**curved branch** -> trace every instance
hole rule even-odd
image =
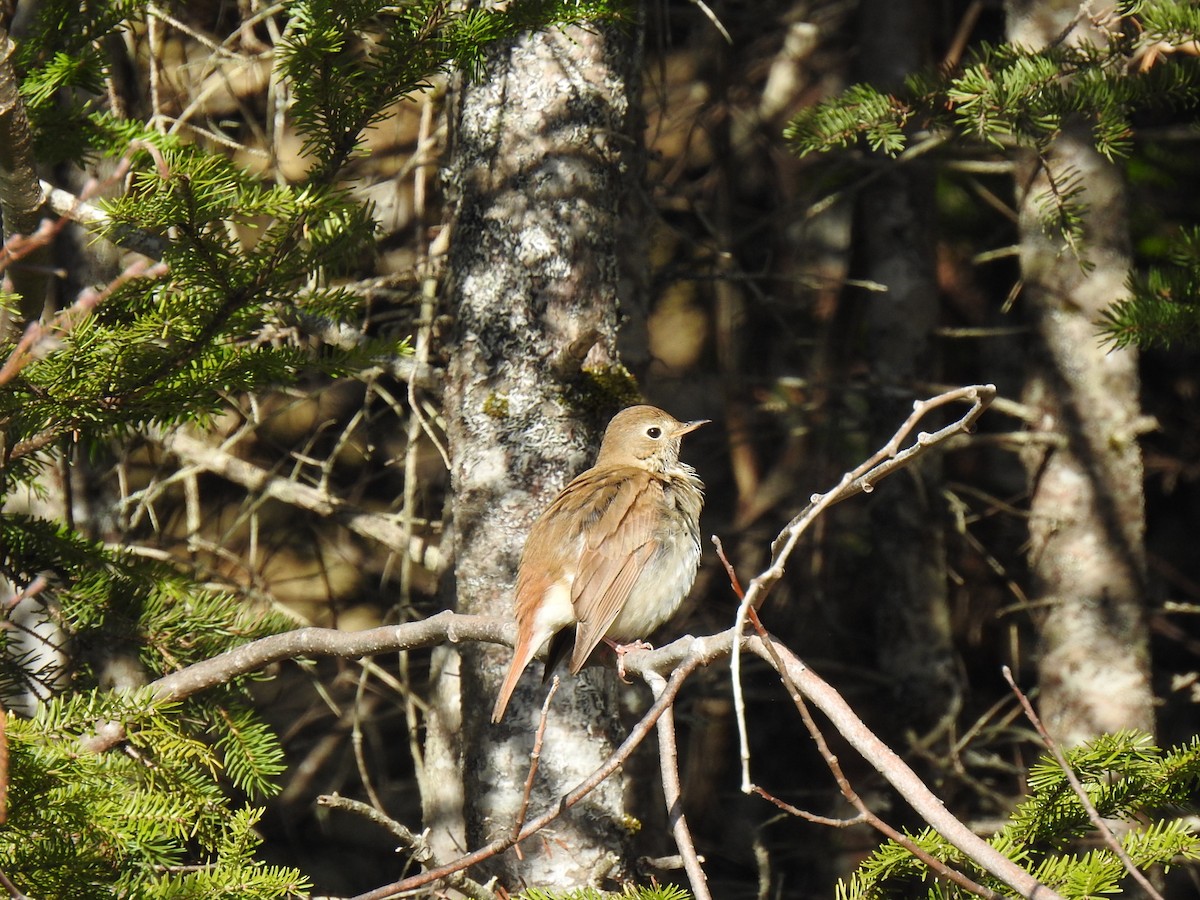
[[[783,575],[785,565],[801,536],[818,516],[831,506],[858,494],[871,492],[879,481],[960,434],[970,433],[997,394],[995,385],[987,384],[967,386],[946,391],[932,398],[913,402],[913,411],[883,447],[853,470],[845,474],[837,486],[825,493],[812,495],[810,504],[783,529],[772,544],[772,557],[768,568],[752,579],[740,600],[735,619],[735,632],[740,635],[743,631],[748,612],[761,606],[767,594]],[[732,644],[731,674],[742,764],[742,791],[750,794],[753,785],[749,771],[748,731],[745,721],[745,706],[740,684],[740,644]],[[902,445],[923,418],[935,409],[957,402],[971,403],[970,407],[961,417],[932,433],[919,432],[914,443],[901,450]]]
[[[980,866],[1030,900],[1063,900],[1060,896],[976,834],[964,823],[951,814],[942,802],[898,755],[870,730],[835,689],[818,676],[785,646],[772,638],[767,642],[756,636],[742,641],[746,648],[792,680],[805,697],[824,713],[843,737],[898,791],[915,811],[944,838]]]
[[[669,823],[695,898],[699,900],[712,900],[705,873],[682,808],[682,795],[678,764],[678,752],[674,725],[673,708],[669,705],[664,711],[657,724],[661,777]],[[668,684],[661,675],[652,674],[646,680],[657,699]]]
[[[525,824],[519,834],[498,840],[443,866],[362,895],[354,900],[379,900],[435,881],[489,858],[537,832],[575,804],[621,766],[676,697],[683,683],[698,668],[729,656],[733,645],[759,656],[789,678],[851,744],[935,830],[966,855],[1028,899],[1060,900],[1059,896],[990,845],[952,815],[909,766],[862,722],[842,697],[778,640],[742,635],[739,639],[731,629],[704,637],[685,637],[658,649],[631,651],[624,657],[626,671],[649,681],[669,675],[668,683],[644,717],[610,758],[547,812]],[[442,612],[426,620],[354,632],[320,628],[306,628],[260,639],[163,677],[148,685],[154,697],[177,701],[284,659],[330,656],[352,658],[470,640],[511,645],[515,638],[515,624],[499,618]],[[108,727],[84,742],[84,750],[107,750],[124,740],[124,729]]]

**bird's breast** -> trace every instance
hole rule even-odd
[[[656,552],[643,569],[634,584],[628,600],[622,607],[605,635],[619,644],[645,639],[676,612],[694,582],[700,555],[700,547],[697,539],[687,530],[681,530],[662,538]]]

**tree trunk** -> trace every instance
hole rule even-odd
[[[867,577],[875,623],[879,666],[893,688],[892,727],[924,733],[958,711],[961,693],[950,633],[940,459],[930,457],[897,478],[883,482],[871,501],[871,563]],[[855,230],[859,260],[859,277],[885,287],[884,292],[863,292],[867,355],[871,369],[871,450],[883,444],[912,410],[916,383],[940,380],[934,334],[939,321],[938,293],[934,267],[934,171],[918,161],[891,167],[859,197]],[[859,77],[887,89],[899,88],[905,76],[929,61],[927,11],[922,0],[865,0],[860,9],[862,45]]]
[[[1060,435],[1063,443],[1029,454],[1025,461],[1031,481],[1030,544],[1032,603],[1049,609],[1041,625],[1040,678],[1042,715],[1055,740],[1074,745],[1101,733],[1131,728],[1152,730],[1154,723],[1143,597],[1145,590],[1143,468],[1137,437],[1141,419],[1136,351],[1103,348],[1095,326],[1102,310],[1123,293],[1130,260],[1124,186],[1120,171],[1095,151],[1085,122],[1066,126],[1040,162],[1032,153],[1022,158],[1018,171],[1023,299],[1039,335],[1038,359],[1026,386],[1026,402],[1040,413],[1042,430]],[[1079,9],[1077,2],[1009,4],[1009,39],[1036,48],[1060,37]],[[1084,186],[1082,252],[1087,268],[1060,236],[1048,233],[1043,223],[1048,197],[1073,178]],[[1088,41],[1091,25],[1083,20],[1066,36],[1068,41]]]
[[[485,81],[462,86],[455,118],[449,181],[456,200],[448,300],[456,322],[445,401],[451,454],[458,611],[511,616],[516,565],[528,528],[558,490],[594,460],[600,427],[620,404],[598,387],[614,373],[619,265],[617,249],[622,195],[640,168],[632,129],[639,46],[628,27],[559,31],[523,37],[489,61]],[[455,743],[462,762],[465,836],[471,846],[509,833],[516,822],[545,688],[534,665],[524,678],[501,725],[491,726],[488,714],[512,652],[504,648],[462,647],[458,692],[440,683],[433,727]],[[529,814],[534,816],[589,774],[612,751],[617,734],[614,674],[592,668],[564,681],[552,704]],[[535,839],[503,857],[496,871],[510,888],[523,882],[561,888],[585,885],[613,852],[624,858],[622,782],[615,777],[556,823],[553,840]],[[441,828],[436,814],[427,824]]]

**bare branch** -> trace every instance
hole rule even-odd
[[[441,552],[427,540],[415,535],[410,543],[403,523],[395,516],[372,512],[348,503],[321,490],[275,474],[271,471],[239,458],[180,430],[176,430],[162,438],[163,448],[189,464],[218,475],[253,492],[317,514],[342,524],[352,532],[379,542],[389,548],[405,555],[435,571],[440,570]]]
[[[677,746],[672,706],[667,706],[657,724],[661,777],[669,823],[694,895],[697,900],[711,900],[706,877],[682,808]],[[646,679],[656,698],[660,697],[668,684],[661,675],[653,674]]]
[[[734,633],[742,634],[749,609],[760,607],[767,594],[784,573],[784,566],[802,535],[816,518],[830,506],[861,493],[872,491],[876,483],[954,437],[972,431],[977,421],[995,397],[996,389],[993,385],[976,385],[950,390],[927,400],[913,402],[913,411],[888,442],[870,458],[844,476],[836,487],[824,494],[814,495],[808,507],[787,525],[772,544],[772,558],[769,567],[751,581],[738,607]],[[748,794],[752,789],[749,767],[749,743],[740,678],[740,641],[732,644],[731,674],[743,769],[742,790]],[[919,432],[913,445],[901,450],[902,445],[921,420],[933,410],[954,402],[969,402],[972,406],[962,417],[933,433]]]
[[[335,794],[330,795],[320,795],[317,800],[318,805],[347,811],[359,815],[385,829],[397,839],[413,860],[426,867],[438,865],[426,835],[414,833],[404,825],[368,804]],[[459,873],[456,877],[452,876],[446,880],[473,900],[498,900],[498,895],[487,887]]]
[[[802,692],[796,685],[775,649],[755,610],[750,608],[750,619],[769,654],[805,725],[845,799],[858,811],[861,819],[904,848],[938,875],[987,900],[1000,900],[1000,895],[976,882],[927,852],[906,835],[897,830],[871,810],[849,782],[836,756],[832,751],[812,716]],[[791,808],[756,787],[755,791],[781,808]],[[811,818],[811,814],[803,814],[795,810],[805,818]]]
[[[514,840],[518,839],[522,826],[525,822],[539,764],[552,699],[559,689],[560,681],[559,676],[555,675],[543,703],[535,736],[534,744],[530,754],[530,766],[525,783],[521,804],[513,828],[513,834]],[[517,844],[517,853],[521,849]]]
[[[871,810],[853,788],[811,714],[802,692],[796,685],[773,646],[756,610],[751,606],[748,611],[750,621],[770,654],[772,661],[821,755],[845,799],[860,813],[852,820],[835,820],[798,809],[775,797],[756,785],[752,785],[751,790],[788,813],[816,823],[839,827],[848,827],[855,824],[867,823],[906,849],[935,872],[977,895],[992,900],[997,900],[998,895],[942,862],[925,851],[907,836],[892,827]],[[740,601],[745,598],[734,568],[727,558],[719,539],[714,537],[718,555],[728,574],[731,586]]]
[[[765,639],[755,636],[741,640],[745,648],[787,675],[799,691],[828,717],[833,725],[860,755],[885,777],[916,812],[944,838],[984,869],[1007,884],[1023,896],[1032,900],[1061,900],[1060,896],[976,834],[964,823],[954,817],[908,765],[864,724],[837,691],[819,677],[787,648],[773,638]]]
[[[411,858],[424,865],[433,860],[433,854],[423,836],[415,833],[401,823],[393,819],[374,806],[335,793],[317,796],[318,806],[347,811],[366,819],[386,830],[409,851]]]
[[[157,698],[178,700],[285,659],[331,656],[353,658],[467,640],[513,645],[516,626],[499,618],[444,612],[425,620],[355,632],[310,627],[260,639],[151,682],[150,689]],[[737,643],[789,677],[801,693],[823,712],[856,750],[891,783],[906,800],[939,833],[978,864],[1029,899],[1060,900],[1059,895],[1047,888],[956,819],[909,766],[858,719],[844,699],[780,642],[755,635],[738,637]],[[735,635],[733,629],[701,638],[686,637],[658,649],[630,651],[625,657],[627,671],[644,679],[669,674],[666,688],[610,758],[547,812],[525,824],[516,838],[523,841],[573,806],[624,763],[675,698],[684,682],[698,668],[730,655]],[[511,836],[491,843],[441,867],[362,895],[355,900],[378,900],[437,881],[480,862],[514,845]],[[95,735],[81,742],[81,750],[99,752],[124,741],[124,728],[107,722]]]
[[[387,885],[357,896],[350,900],[385,900],[425,886],[492,857],[540,830],[575,805],[625,763],[636,747],[640,745],[659,718],[674,702],[683,683],[704,662],[703,655],[686,654],[672,669],[667,685],[660,696],[634,727],[624,742],[587,778],[571,791],[564,795],[543,814],[527,823],[517,835],[497,840],[440,868]],[[726,651],[728,647],[714,647],[718,655]]]

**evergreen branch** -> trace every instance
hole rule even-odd
[[[443,0],[421,0],[400,7],[382,0],[349,1],[307,0],[294,6],[291,34],[278,49],[282,74],[293,83],[293,116],[305,141],[304,150],[317,160],[308,177],[308,184],[328,185],[359,149],[362,131],[385,116],[388,108],[404,96],[430,88],[430,77],[459,68],[469,77],[477,77],[489,48],[533,28],[562,27],[615,18],[618,4],[601,0],[520,0],[504,5],[461,10]]]
[[[1100,336],[1116,347],[1136,345],[1146,349],[1158,347],[1168,349],[1175,345],[1194,346],[1200,344],[1200,259],[1200,229],[1182,231],[1170,239],[1166,261],[1144,272],[1132,272],[1127,282],[1128,296],[1115,302],[1104,311],[1097,325]]]
[[[1194,105],[1200,90],[1200,69],[1194,58],[1194,12],[1181,13],[1182,3],[1147,4],[1128,14],[1144,30],[1134,39],[1125,33],[1104,31],[1102,44],[1054,42],[1037,52],[1011,45],[981,45],[957,72],[926,72],[908,77],[905,91],[893,97],[868,85],[856,85],[795,115],[783,133],[798,155],[850,147],[863,137],[872,149],[894,156],[906,147],[908,127],[918,121],[923,129],[947,132],[1000,149],[1013,142],[1038,149],[1048,146],[1069,116],[1084,116],[1091,120],[1096,145],[1109,159],[1127,152],[1132,129],[1131,116],[1136,111]],[[1154,65],[1169,52],[1175,55],[1171,65]],[[1141,57],[1142,65],[1130,71],[1130,59]]]

